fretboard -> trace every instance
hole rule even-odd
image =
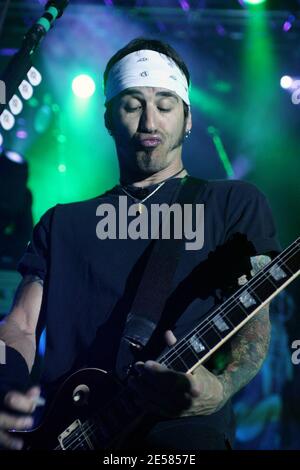
[[[300,237],[295,241],[262,269],[242,287],[238,290],[220,306],[215,309],[210,315],[203,320],[190,332],[180,340],[166,353],[160,356],[157,361],[177,371],[190,372],[202,363],[247,322],[266,304],[300,274]]]

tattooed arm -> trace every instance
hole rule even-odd
[[[185,416],[201,414],[208,415],[220,409],[233,395],[250,382],[260,369],[265,358],[268,350],[270,334],[269,305],[266,305],[250,320],[241,328],[231,341],[231,357],[228,365],[222,374],[217,376],[213,374],[204,367],[200,365],[193,374],[193,378],[201,386],[201,392],[199,396],[193,400],[192,406],[180,416]],[[251,275],[255,274],[271,260],[268,256],[261,255],[251,258],[252,268]],[[241,284],[245,281],[244,276],[239,280]]]
[[[220,377],[221,382],[223,386],[223,399],[224,403],[233,395],[250,382],[254,376],[258,373],[267,354],[269,345],[270,335],[269,304],[267,304],[240,330],[232,340],[231,349],[231,361],[224,372]],[[253,270],[250,274],[255,275],[260,269],[270,262],[270,257],[262,255],[251,258]]]
[[[37,276],[29,275],[24,277],[17,289],[12,307],[10,312],[0,324],[0,339],[8,346],[12,347],[22,354],[27,364],[30,372],[34,361],[36,348],[36,339],[35,334],[42,300],[43,286],[43,281]]]

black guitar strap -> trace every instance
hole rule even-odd
[[[134,362],[135,354],[138,348],[145,346],[153,333],[160,319],[167,299],[171,292],[172,282],[185,241],[183,236],[180,238],[165,239],[161,237],[155,241],[148,261],[128,315],[119,348],[116,365],[116,372],[120,379],[125,378],[128,371],[128,367]],[[193,204],[197,197],[198,201],[206,187],[207,181],[188,176],[181,179],[180,184],[173,198],[172,204],[175,203],[180,204],[183,209],[184,204]],[[184,233],[182,225],[182,234]]]

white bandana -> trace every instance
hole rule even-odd
[[[114,65],[109,72],[106,87],[106,103],[114,97],[126,89],[133,87],[143,86],[165,88],[176,93],[188,106],[190,105],[188,85],[187,80],[184,74],[173,60],[165,54],[150,50],[140,50],[129,54],[124,57]]]

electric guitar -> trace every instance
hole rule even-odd
[[[125,430],[134,429],[141,418],[145,413],[141,404],[134,395],[132,389],[123,384],[118,383],[111,375],[100,369],[89,368],[80,370],[71,375],[60,387],[41,425],[33,430],[12,433],[21,437],[24,441],[24,449],[82,450],[118,448]],[[171,369],[182,372],[192,372],[198,365],[203,363],[261,309],[266,304],[300,274],[300,237],[269,263],[199,324],[165,353],[156,360]]]

